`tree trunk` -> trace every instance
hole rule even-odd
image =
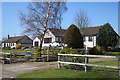
[[[45,33],[46,33],[48,20],[49,16],[49,14],[51,6],[51,1],[49,5],[49,11],[48,9],[46,21],[44,27],[44,31],[40,45],[40,55],[41,57],[41,53],[42,45]]]
[[[46,32],[46,31],[45,29],[43,36],[42,34],[42,39],[40,44],[40,48],[39,53],[40,51],[40,56],[41,58],[41,53],[43,40],[44,40],[44,36]]]

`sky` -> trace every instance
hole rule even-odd
[[[106,23],[110,23],[114,30],[118,33],[118,2],[67,2],[66,7],[67,5],[68,10],[62,15],[63,18],[61,26],[63,29],[67,29],[71,24],[74,24],[74,20],[73,20],[76,13],[77,12],[82,9],[83,10],[87,13],[91,22],[90,25],[91,23],[90,27],[104,25]],[[3,2],[2,5],[2,37],[6,37],[8,34],[12,37],[13,36],[20,36],[23,30],[23,27],[21,27],[19,17],[19,11],[22,11],[26,13],[27,11],[27,6],[28,2]],[[0,38],[1,40],[1,36]]]

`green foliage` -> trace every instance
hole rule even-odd
[[[116,32],[115,32],[109,23],[108,23],[104,25],[99,29],[99,34],[97,38],[97,43],[99,46],[103,46],[105,49],[106,51],[108,48],[108,46],[115,47],[117,45],[117,41],[118,41]]]
[[[78,54],[78,51],[75,49],[69,48],[65,48],[61,50],[60,51],[59,53],[72,54]]]
[[[68,47],[71,48],[71,47],[74,48],[83,48],[83,38],[81,34],[79,29],[73,24],[67,29],[65,36],[65,45],[66,43]]]
[[[8,58],[8,54],[5,54],[5,57]]]
[[[17,43],[16,48],[16,49],[20,49],[21,47],[20,43]]]
[[[11,49],[10,46],[7,46],[6,49],[9,50]]]
[[[100,46],[96,46],[92,48],[89,52],[89,54],[98,55],[103,54]]]
[[[72,57],[68,56],[61,56],[61,60],[65,61],[66,62],[70,62],[83,63],[84,61],[84,57],[74,57],[70,56]],[[59,53],[70,54],[78,54],[78,51],[76,49],[68,48],[64,48],[62,51],[61,49]],[[82,68],[83,70],[84,67],[83,66],[75,65],[68,65],[70,69],[78,70]]]
[[[40,52],[40,47],[37,47],[37,52]]]
[[[35,56],[36,60],[38,56],[39,57],[40,57],[40,53],[36,53]]]

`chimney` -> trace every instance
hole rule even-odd
[[[10,37],[9,33],[7,36],[7,39],[11,38]]]
[[[61,25],[59,28],[60,29],[62,29]]]

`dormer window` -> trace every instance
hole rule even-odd
[[[93,39],[93,37],[91,36],[89,36],[89,41],[92,41]]]

